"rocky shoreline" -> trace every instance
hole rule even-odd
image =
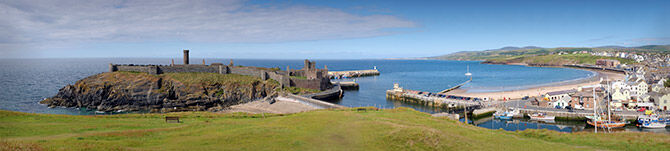
[[[277,82],[248,76],[236,75],[228,75],[204,73],[184,73],[157,75],[152,75],[144,73],[118,72],[111,72],[94,75],[80,80],[73,84],[61,88],[57,94],[40,102],[51,107],[61,106],[66,107],[86,108],[101,111],[117,111],[121,110],[132,111],[166,112],[181,111],[218,111],[230,106],[248,102],[266,97],[281,89]]]

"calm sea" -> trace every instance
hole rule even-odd
[[[409,89],[436,92],[464,82],[468,78],[464,76],[468,67],[473,76],[473,82],[463,86],[470,91],[494,91],[519,89],[534,86],[544,85],[555,82],[567,81],[594,76],[592,72],[580,70],[561,68],[546,68],[521,66],[481,64],[476,61],[411,60],[316,60],[320,69],[326,64],[329,70],[350,70],[371,69],[375,67],[382,73],[378,76],[355,78],[360,85],[360,89],[355,91],[345,91],[344,98],[332,102],[350,107],[367,106],[374,106],[388,108],[403,106],[430,113],[441,112],[443,110],[398,102],[385,99],[385,91],[392,88],[394,83],[399,83],[402,87]],[[55,95],[59,89],[82,78],[107,71],[109,63],[126,64],[169,64],[171,59],[143,58],[100,58],[80,59],[0,59],[0,109],[33,113],[66,114],[95,114],[84,109],[66,108],[51,108],[38,104],[40,100]],[[584,131],[593,131],[582,122],[539,123],[522,119],[517,119],[510,121],[485,119],[474,121],[474,125],[492,129],[516,130],[533,129],[546,129],[565,132]],[[236,65],[286,68],[287,65],[294,69],[302,67],[303,60],[260,60],[234,59]],[[207,63],[219,62],[227,64],[230,59],[206,59]],[[622,131],[648,131],[632,126],[628,126]],[[653,132],[669,133],[670,129],[658,129]],[[200,62],[201,59],[193,58],[193,62]]]
[[[318,68],[322,68],[327,64],[329,71],[371,69],[375,67],[381,72],[379,76],[356,78],[356,82],[360,83],[360,89],[356,91],[345,91],[344,98],[333,102],[341,105],[353,107],[364,106],[374,106],[386,108],[391,108],[400,106],[411,107],[420,111],[432,113],[441,111],[441,110],[387,100],[385,98],[385,91],[392,88],[394,83],[399,83],[402,87],[409,89],[436,92],[464,82],[468,78],[464,76],[468,66],[474,80],[464,87],[472,91],[483,91],[520,89],[530,85],[540,85],[555,82],[572,80],[592,76],[593,73],[587,71],[561,68],[546,68],[519,66],[482,64],[476,61],[411,60],[316,60]],[[108,71],[108,63],[125,64],[169,64],[171,59],[149,58],[78,58],[76,59],[0,59],[0,109],[34,113],[71,114],[91,114],[91,111],[69,108],[51,108],[38,104],[40,100],[55,95],[59,89],[80,79],[96,74]],[[235,65],[270,67],[279,67],[284,70],[288,65],[292,68],[302,68],[304,60],[264,60],[234,59]],[[228,64],[229,59],[205,59],[207,64],[217,62]],[[199,62],[203,59],[192,58],[193,62]]]

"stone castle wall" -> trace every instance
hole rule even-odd
[[[305,88],[313,89],[322,90],[328,89],[330,86],[330,80],[328,79],[301,79],[291,78],[290,80],[291,86]]]
[[[229,65],[230,72],[228,73],[233,74],[246,75],[258,77],[261,77],[264,71],[256,69],[247,68],[241,67],[230,67]]]
[[[215,73],[219,73],[219,69],[218,66],[204,65],[175,65],[171,66],[158,66],[159,68],[160,73],[174,73],[193,72],[198,72]]]
[[[111,65],[110,68],[114,68],[109,70],[112,71],[122,71],[139,72],[143,72],[151,74],[159,74],[158,67],[154,65],[136,65],[131,64],[127,65]]]
[[[120,71],[143,72],[153,74],[171,73],[190,72],[204,72],[209,73],[232,74],[237,74],[258,77],[263,80],[272,79],[280,83],[281,87],[297,87],[324,90],[332,87],[330,80],[326,77],[314,77],[312,76],[322,75],[323,70],[313,70],[309,71],[295,70],[295,72],[299,74],[293,76],[306,76],[305,73],[311,73],[309,79],[304,79],[290,78],[287,71],[276,71],[264,70],[251,67],[242,67],[228,66],[220,64],[210,65],[172,65],[168,66],[160,65],[124,65],[110,64],[110,72]],[[312,73],[314,72],[322,72],[320,73]]]

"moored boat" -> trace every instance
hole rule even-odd
[[[665,128],[667,125],[666,120],[662,118],[659,118],[658,115],[642,115],[638,117],[637,122],[638,122],[638,126],[644,128]]]
[[[529,115],[531,119],[532,120],[554,120],[555,118],[555,116],[549,116],[544,113],[537,113]]]
[[[519,114],[519,111],[518,110],[506,111],[499,111],[501,110],[497,111],[493,114],[494,116],[494,118],[505,120],[507,120],[512,119],[515,115]]]
[[[494,112],[494,117],[498,119],[507,120],[511,119],[514,117],[512,116],[506,112],[496,112],[495,114]]]
[[[627,124],[624,119],[620,117],[615,115],[614,118],[614,120],[612,120],[611,121],[612,117],[598,116],[587,116],[587,124],[599,128],[621,128],[625,126]],[[611,119],[610,120],[606,120],[609,119]]]
[[[621,128],[625,126],[626,124],[625,122],[615,121],[598,121],[597,119],[595,123],[593,120],[588,120],[587,123],[595,127],[602,128]]]

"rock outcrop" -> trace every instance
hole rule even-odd
[[[78,81],[73,85],[68,85],[59,90],[58,94],[39,102],[53,107],[57,106],[85,108],[101,111],[109,111],[124,110],[131,111],[142,110],[154,112],[189,111],[216,111],[230,106],[263,98],[274,93],[279,90],[279,85],[276,81],[238,75],[227,75],[211,73],[182,73],[155,75],[141,73],[119,72],[111,72],[94,75]]]

